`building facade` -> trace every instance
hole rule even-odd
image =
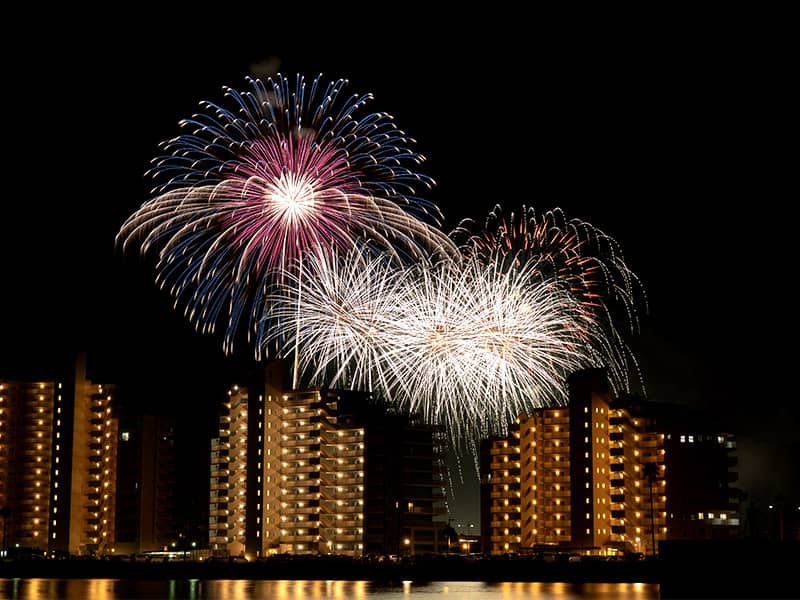
[[[608,438],[610,394],[603,370],[592,370],[573,375],[569,380],[569,406],[536,411],[533,415],[521,415],[512,426],[508,437],[483,441],[481,461],[482,493],[488,498],[483,502],[482,519],[483,547],[492,554],[524,551],[547,547],[571,548],[580,551],[599,551],[607,546],[611,537],[611,493]]]
[[[178,537],[175,519],[176,466],[175,437],[176,423],[174,418],[158,415],[143,415],[131,413],[120,413],[119,420],[118,455],[117,461],[118,471],[116,505],[116,553],[127,554],[163,550]]]
[[[4,508],[2,549],[7,550],[15,546],[47,550],[51,535],[51,522],[60,518],[57,501],[64,496],[64,491],[52,477],[55,468],[60,468],[61,445],[55,443],[55,430],[62,431],[63,405],[63,384],[51,381],[28,382],[0,381],[0,507]]]
[[[74,375],[59,381],[0,381],[0,506],[6,508],[3,526],[3,548],[18,547],[44,551],[57,550],[78,554],[103,554],[113,552],[114,543],[117,422],[112,410],[114,390],[112,386],[93,383],[86,378],[85,361],[83,356],[78,358]]]
[[[389,413],[363,394],[317,389],[287,391],[269,375],[263,393],[251,394],[247,388],[235,386],[231,389],[220,420],[220,435],[212,441],[209,540],[212,550],[233,555],[262,556],[272,553],[354,555],[434,552],[438,547],[438,533],[433,520],[443,499],[439,465],[441,457],[434,431],[411,418]]]
[[[702,428],[699,419],[678,418],[674,409],[629,399],[612,400],[604,370],[592,369],[576,373],[569,378],[569,406],[536,410],[532,415],[521,415],[503,438],[485,439],[481,449],[481,494],[482,544],[485,551],[495,554],[553,549],[586,553],[614,553],[637,552],[653,555],[660,540],[723,536],[738,534],[738,492],[727,485],[735,480],[733,451],[735,447],[731,434],[711,433],[689,435],[686,428]]]

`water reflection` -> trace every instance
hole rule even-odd
[[[502,582],[498,583],[472,582],[433,582],[429,583],[406,581],[391,584],[362,581],[310,580],[168,580],[158,581],[95,579],[58,580],[54,579],[0,579],[0,598],[31,600],[62,598],[68,600],[119,600],[125,598],[184,600],[218,599],[245,600],[272,598],[279,600],[379,600],[429,597],[444,594],[452,598],[464,598],[468,600],[516,600],[535,598],[542,600],[580,600],[587,599],[612,600],[648,600],[660,597],[658,584],[627,583]]]
[[[628,599],[635,600],[647,600],[659,598],[659,586],[655,584],[633,583],[575,583],[553,582],[504,582],[496,584],[478,584],[488,587],[496,585],[500,593],[496,596],[485,596],[489,598],[518,599],[525,598],[558,599],[582,599],[596,598],[602,600]]]

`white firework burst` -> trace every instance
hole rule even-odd
[[[369,253],[355,251],[342,258],[318,257],[308,267],[313,274],[286,287],[272,302],[280,328],[273,330],[273,339],[289,339],[288,348],[296,342],[302,350],[299,367],[310,384],[372,391],[401,408],[422,414],[428,423],[444,426],[454,442],[474,442],[488,434],[501,433],[520,412],[565,401],[564,377],[573,370],[619,361],[617,340],[585,305],[556,280],[541,277],[533,262],[484,261],[474,256],[460,262],[421,263],[402,270],[385,257],[370,257]]]

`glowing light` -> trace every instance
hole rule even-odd
[[[269,306],[263,299],[272,285],[282,283],[286,273],[301,272],[304,258],[348,250],[364,239],[397,259],[424,256],[427,251],[455,253],[453,242],[426,220],[440,218],[436,206],[415,196],[417,188],[431,187],[432,180],[414,170],[425,158],[410,149],[415,142],[394,125],[391,115],[366,111],[372,95],[345,95],[345,79],[325,85],[320,75],[309,84],[299,75],[293,86],[282,74],[265,82],[249,79],[245,92],[225,87],[225,103],[200,102],[200,112],[180,122],[184,133],[162,144],[164,155],[156,158],[149,174],[156,182],[152,198],[130,216],[116,237],[124,249],[136,243],[143,255],[158,247],[157,282],[170,293],[199,330],[212,333],[220,322],[225,325],[224,350],[230,351],[242,317],[248,318],[257,358],[264,346],[259,343],[271,320]]]
[[[281,326],[273,329],[272,336],[298,342],[302,349],[299,368],[314,384],[372,391],[402,408],[421,413],[428,422],[444,425],[455,439],[477,439],[487,432],[501,432],[519,413],[566,399],[565,374],[584,367],[615,361],[615,338],[607,336],[605,326],[558,282],[542,279],[534,261],[505,270],[501,259],[486,264],[474,256],[461,262],[422,263],[401,270],[382,257],[366,258],[356,251],[342,258],[320,257],[309,260],[308,277],[287,276],[291,283],[270,300]]]

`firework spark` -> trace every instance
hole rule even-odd
[[[326,257],[313,261],[314,276],[286,287],[286,296],[273,300],[286,338],[295,332],[303,352],[300,367],[312,383],[372,391],[407,410],[421,413],[428,422],[444,426],[454,440],[474,442],[490,433],[501,433],[519,413],[565,400],[564,377],[569,372],[618,360],[615,341],[579,300],[554,278],[543,278],[532,260],[507,269],[501,261],[484,261],[475,254],[461,263],[443,261],[433,264],[424,262],[401,270],[382,257],[365,258],[363,253],[352,253],[342,261]],[[298,313],[295,295],[299,289],[304,299]]]
[[[635,329],[638,322],[634,299],[637,293],[644,293],[636,276],[627,266],[618,242],[589,223],[578,219],[567,219],[563,212],[557,208],[538,215],[532,207],[522,208],[519,215],[513,213],[506,219],[500,206],[496,206],[486,220],[484,228],[479,234],[471,234],[468,222],[464,222],[454,233],[453,237],[457,239],[467,236],[467,242],[460,247],[467,255],[475,255],[486,262],[497,262],[506,269],[524,263],[533,263],[530,267],[540,278],[557,280],[575,297],[588,308],[603,310],[611,303],[618,303],[623,306],[628,323]]]
[[[503,269],[517,268],[523,264],[541,280],[554,282],[561,286],[573,297],[596,324],[606,328],[608,367],[612,385],[616,391],[629,390],[629,370],[634,369],[640,382],[642,377],[635,359],[620,336],[616,324],[632,332],[638,331],[638,318],[637,305],[647,306],[643,287],[635,274],[627,265],[617,241],[586,221],[578,219],[567,219],[562,210],[557,208],[538,215],[532,207],[523,207],[519,214],[511,213],[507,220],[498,204],[490,213],[481,232],[477,234],[470,233],[468,220],[452,234],[455,239],[468,238],[460,247],[463,252],[480,260],[497,264]]]
[[[266,81],[248,79],[249,89],[241,92],[225,87],[226,106],[202,101],[200,113],[180,122],[184,133],[161,144],[165,155],[156,158],[150,173],[156,183],[152,198],[126,219],[116,239],[125,248],[137,242],[143,255],[153,248],[158,253],[157,282],[175,297],[175,307],[183,306],[186,315],[202,332],[212,332],[219,323],[225,321],[224,349],[230,352],[241,320],[249,314],[248,338],[254,334],[257,358],[264,345],[260,343],[268,323],[266,297],[272,285],[284,283],[289,275],[302,273],[303,262],[310,257],[322,257],[334,251],[345,252],[365,239],[398,262],[435,253],[446,255],[456,251],[451,241],[433,225],[440,216],[435,206],[415,195],[418,188],[430,187],[432,180],[414,171],[424,158],[410,149],[415,142],[395,126],[390,115],[365,109],[372,96],[344,95],[345,79],[325,85],[319,76],[309,85],[299,75],[294,87],[281,75]]]

